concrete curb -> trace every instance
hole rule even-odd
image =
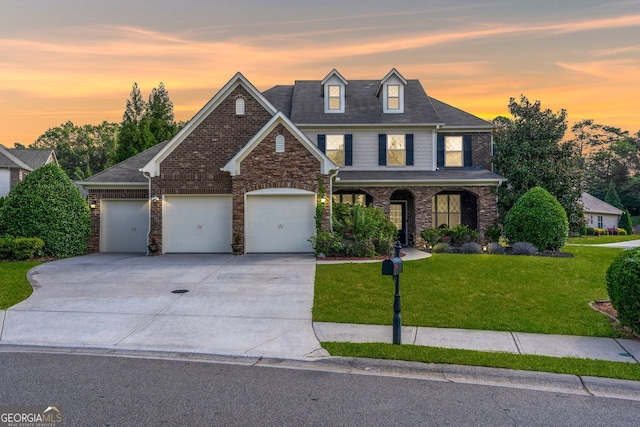
[[[483,385],[597,397],[640,401],[640,381],[634,381],[541,372],[481,367],[361,358],[329,357],[319,359],[303,360],[185,352],[171,352],[122,349],[110,349],[2,344],[0,348],[0,352],[27,353],[33,352],[42,353],[173,360],[206,363],[232,364],[248,366],[318,371],[347,374],[383,376],[431,381],[444,381],[454,383]]]

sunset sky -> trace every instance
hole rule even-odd
[[[277,84],[292,84],[295,79],[323,79],[334,67],[347,79],[381,79],[393,66],[407,79],[420,79],[428,95],[489,120],[498,115],[506,115],[509,98],[524,95],[553,110],[568,109],[570,122],[587,118],[635,132],[640,129],[640,1],[564,0],[457,1],[245,0],[229,1],[207,0],[3,0],[0,10],[0,143],[12,148],[15,141],[28,145],[46,130],[70,120],[79,125],[120,120],[133,83],[137,81],[146,99],[151,89],[163,81],[175,106],[176,120],[188,120],[239,70],[261,91]]]

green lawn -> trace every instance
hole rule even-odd
[[[532,257],[528,256],[435,254],[428,259],[405,262],[401,277],[402,319],[404,325],[493,330],[610,337],[623,335],[612,327],[609,319],[587,306],[590,301],[607,298],[604,273],[620,249],[570,246],[563,249],[573,254],[575,258]],[[361,264],[317,265],[313,314],[314,321],[372,324],[392,324],[394,287],[390,277],[381,275],[381,263]]]
[[[0,310],[10,307],[22,301],[31,295],[33,290],[26,277],[28,270],[40,264],[40,261],[17,261],[15,262],[0,262]]]
[[[603,236],[589,236],[570,238],[566,240],[568,244],[590,245],[597,244],[604,244],[622,242],[640,239],[640,235],[634,235],[618,236],[609,235]]]
[[[321,344],[333,355],[338,355],[346,357],[359,357],[414,361],[430,363],[462,364],[464,365],[493,367],[523,370],[551,372],[583,376],[592,376],[625,379],[639,381],[640,377],[640,365],[634,363],[614,362],[573,358],[559,358],[531,355],[522,355],[494,352],[484,352],[417,346],[374,343],[359,344],[349,343],[329,343],[325,342]]]

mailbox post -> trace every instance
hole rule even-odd
[[[395,286],[394,305],[393,328],[393,344],[401,344],[401,313],[400,286],[399,277],[403,270],[402,261],[400,257],[401,244],[398,240],[395,245],[395,257],[393,257],[383,261],[382,266],[382,274],[393,276]]]

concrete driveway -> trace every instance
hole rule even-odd
[[[328,355],[321,347],[313,331],[311,314],[316,259],[310,255],[168,255],[150,257],[127,254],[95,254],[42,264],[29,272],[29,279],[35,290],[28,299],[0,314],[0,342],[7,344],[26,344],[211,353],[215,354],[296,358],[301,359]],[[174,290],[189,290],[177,295]]]

